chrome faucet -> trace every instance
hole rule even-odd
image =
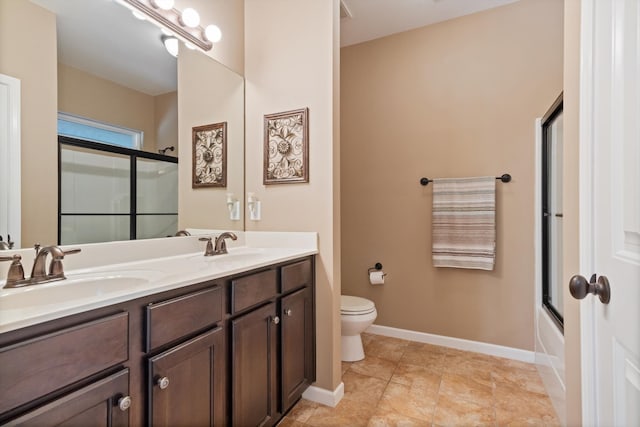
[[[227,253],[226,243],[225,239],[230,238],[235,241],[237,237],[234,233],[230,232],[225,232],[217,236],[215,240],[214,255],[223,254]]]
[[[191,236],[191,235],[188,231],[184,230],[178,230],[180,231],[176,232],[174,236],[176,237],[183,236]]]
[[[0,261],[12,261],[4,288],[14,288],[31,285],[50,282],[65,279],[62,261],[65,255],[79,253],[81,249],[75,249],[64,251],[57,246],[50,246],[42,248],[37,243],[35,246],[36,254],[33,265],[30,278],[25,278],[20,255],[15,255],[11,257],[0,257]],[[50,253],[52,257],[48,273],[46,270],[46,259]]]

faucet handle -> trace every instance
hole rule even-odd
[[[70,255],[80,253],[82,249],[76,248],[78,249],[74,249],[66,250],[62,251],[63,256],[53,256],[49,268],[49,276],[59,276],[64,277],[64,271],[62,261],[66,255]]]
[[[206,241],[207,243],[204,256],[210,256],[214,255],[214,251],[211,237],[203,237],[199,238],[199,241]]]
[[[25,279],[24,275],[24,271],[23,267],[21,263],[21,255],[16,254],[12,256],[0,256],[0,261],[12,261],[11,265],[8,271],[7,276],[5,287],[13,287],[16,283]]]

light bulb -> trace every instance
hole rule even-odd
[[[173,8],[174,4],[174,0],[153,0],[152,3],[153,4],[159,8],[165,10],[170,10]]]
[[[195,9],[191,8],[187,8],[183,10],[181,17],[182,22],[186,26],[193,28],[197,27],[200,22],[200,17],[198,13]]]
[[[146,20],[146,15],[141,12],[137,10],[132,10],[132,13],[134,17],[140,20]]]
[[[205,35],[206,39],[214,43],[219,42],[221,39],[222,35],[221,31],[219,27],[215,25],[208,25],[205,29]]]
[[[172,56],[176,57],[178,56],[179,48],[179,43],[177,38],[172,36],[163,36],[162,39],[164,45],[169,54],[173,55]]]

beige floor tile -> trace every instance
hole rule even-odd
[[[369,421],[368,427],[431,427],[431,422],[417,419],[409,417],[391,410],[378,409]]]
[[[473,378],[477,381],[482,383],[490,387],[493,387],[493,382],[492,373],[495,366],[494,361],[486,357],[481,357],[476,354],[478,353],[463,353],[461,354],[446,354],[444,362],[444,372],[452,374],[456,374]]]
[[[492,373],[492,377],[496,387],[509,386],[535,393],[546,395],[546,390],[539,374],[536,369],[532,371],[527,369],[515,368],[507,366],[494,367]]]
[[[367,355],[364,360],[351,363],[349,371],[377,378],[388,381],[391,377],[396,369],[397,363],[370,355]]]
[[[433,424],[441,427],[458,426],[496,426],[495,412],[493,406],[483,406],[471,402],[444,395],[440,395],[434,412]]]
[[[342,368],[345,396],[335,409],[301,399],[279,425],[283,427],[401,426],[405,427],[426,426],[443,427],[454,426],[560,426],[557,418],[534,365],[497,357],[370,334],[362,334],[366,357],[362,362],[342,362]]]
[[[345,361],[341,362],[341,371],[342,369],[341,375],[344,375],[350,367],[352,362],[343,362]]]
[[[366,427],[375,409],[375,404],[369,404],[365,402],[360,402],[344,398],[335,408],[320,405],[305,423],[314,427],[343,427],[347,426],[354,427]]]
[[[383,359],[389,360],[393,362],[398,362],[409,344],[409,341],[388,337],[379,336],[368,341],[364,348],[365,353],[367,357],[374,356]]]
[[[429,345],[427,344],[413,343],[408,345],[404,353],[400,359],[401,363],[409,364],[431,368],[442,372],[444,366],[445,354],[444,350],[440,347]]]
[[[428,389],[423,389],[418,386],[409,386],[390,382],[387,386],[381,399],[378,408],[384,411],[393,412],[404,415],[408,417],[428,422],[431,422],[438,393],[434,393]]]
[[[496,419],[499,426],[533,425],[555,425],[559,424],[555,411],[548,396],[535,393],[515,387],[502,384],[504,385],[497,385],[494,392],[495,396]]]
[[[277,425],[277,427],[308,427],[308,425],[302,422],[295,420],[292,419],[288,417],[284,417]]]
[[[381,397],[387,384],[387,381],[377,378],[356,373],[350,370],[343,376],[344,388],[345,390],[344,399],[348,399],[362,402],[366,402],[370,405],[375,405]]]
[[[464,400],[475,403],[479,405],[489,407],[493,406],[493,388],[485,383],[482,379],[478,379],[471,377],[455,374],[451,374],[445,372],[442,377],[440,389],[440,395],[448,397],[452,399]]]
[[[298,421],[302,422],[306,422],[310,417],[314,411],[316,409],[321,405],[317,403],[309,401],[305,399],[300,399],[287,415],[287,418]]]
[[[438,392],[442,375],[439,371],[432,368],[402,363],[399,363],[396,368],[391,379],[392,382],[410,386],[414,385],[414,384],[430,388],[436,393]]]

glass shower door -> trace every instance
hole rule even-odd
[[[176,233],[178,225],[178,164],[174,163],[142,158],[136,158],[136,165],[136,206],[136,238],[139,239],[172,236]]]

